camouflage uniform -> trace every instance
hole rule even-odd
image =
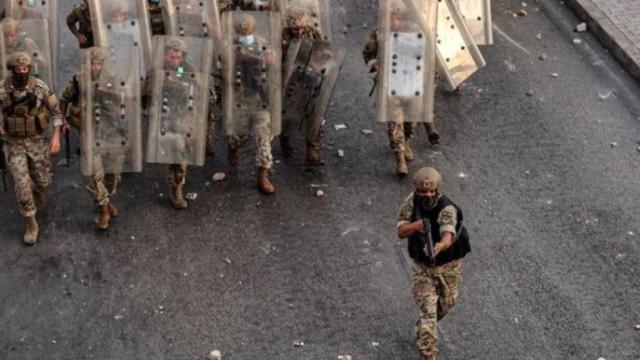
[[[48,125],[48,118],[52,117],[54,126],[59,128],[63,123],[61,115],[57,108],[58,101],[55,95],[44,82],[30,75],[26,90],[17,90],[13,85],[12,74],[0,82],[0,105],[3,109],[3,116],[2,127],[6,137],[3,149],[7,166],[14,179],[16,196],[21,214],[25,217],[34,217],[38,209],[34,200],[34,192],[42,195],[51,182],[51,168],[47,141],[44,137],[44,132]],[[24,99],[34,95],[35,101],[20,102]],[[10,107],[14,109],[9,112]]]
[[[67,25],[69,29],[77,38],[80,35],[84,35],[87,39],[87,43],[83,44],[79,44],[80,48],[89,48],[94,46],[94,42],[90,10],[86,1],[82,1],[81,3],[76,5],[67,17]]]
[[[419,319],[416,323],[416,335],[418,348],[423,356],[428,357],[438,352],[438,321],[442,319],[456,303],[462,279],[461,274],[461,260],[454,260],[440,266],[431,266],[413,261],[411,278],[412,284],[412,292],[414,301],[419,308]],[[458,215],[455,206],[447,206],[439,213],[437,221],[440,233],[449,232],[455,235]],[[399,211],[397,227],[411,223],[414,209],[414,193],[412,192],[404,201]]]
[[[6,18],[3,22],[3,30],[5,50],[4,55],[8,56],[13,53],[22,52],[28,53],[32,57],[32,61],[37,61],[37,66],[43,68],[47,66],[45,61],[48,57],[43,55],[41,50],[33,39],[25,34],[20,34],[19,21],[12,18]],[[0,59],[1,64],[5,62],[5,59]],[[14,41],[8,40],[13,37],[15,37]],[[32,70],[36,70],[33,67]]]

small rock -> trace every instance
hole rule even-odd
[[[340,150],[342,149],[338,150],[337,155],[338,157],[343,158],[344,156],[344,150]]]
[[[194,192],[191,192],[184,195],[187,200],[194,201],[197,199],[198,195],[198,194]]]
[[[527,16],[528,14],[528,12],[524,9],[520,9],[517,13],[518,16],[523,17]]]
[[[335,130],[341,130],[349,128],[344,124],[335,124],[334,127]]]
[[[600,357],[596,360],[606,360],[604,357]]]
[[[532,97],[534,95],[534,91],[531,89],[528,91],[527,91],[526,95],[530,97]]]
[[[613,142],[609,145],[613,148],[614,148],[618,146],[618,143],[617,142]]]
[[[124,318],[124,316],[122,315],[117,315],[113,318],[116,320],[120,320]]]
[[[578,32],[586,32],[587,30],[587,24],[583,22],[577,25],[575,29],[577,33]]]
[[[544,53],[543,53],[539,56],[539,60],[544,61],[549,57]]]
[[[336,358],[339,360],[352,360],[352,356],[348,355],[340,355]]]
[[[526,2],[522,2],[521,5],[523,7],[527,7],[528,6]]]
[[[573,43],[577,45],[582,44],[582,40],[578,38],[574,38],[573,41]]]
[[[208,355],[208,359],[211,360],[221,360],[222,358],[221,352],[218,350],[214,350]]]
[[[318,198],[323,198],[325,194],[323,190],[319,189],[317,191],[316,189],[315,196]]]
[[[603,101],[609,98],[614,93],[611,91],[605,91],[607,92],[600,93],[598,94],[601,101],[602,99]]]
[[[639,330],[640,332],[640,324],[636,324],[635,326],[635,330]]]
[[[559,74],[557,73],[552,73],[549,75],[553,78],[558,78],[559,76]]]
[[[219,182],[225,179],[226,179],[226,174],[223,172],[218,172],[213,175],[212,180],[215,182]]]
[[[467,176],[465,173],[461,172],[459,174],[458,172],[458,177],[461,178],[466,178]]]
[[[628,230],[627,235],[632,236],[634,235],[634,232],[633,231],[629,231]]]
[[[639,146],[636,150],[639,152],[640,152],[640,148]]]
[[[363,29],[367,29],[368,27],[368,23],[364,22],[366,23],[363,23],[362,27]]]
[[[380,343],[378,342],[373,342],[370,344],[374,347],[376,347],[380,345]]]
[[[232,263],[230,259],[229,258],[225,258],[225,262],[230,265]]]
[[[536,39],[538,40],[542,40],[542,35],[543,34],[539,33],[536,35]]]
[[[362,128],[361,133],[367,135],[373,134],[373,131],[369,129],[363,129]]]
[[[296,347],[302,347],[304,346],[304,342],[299,340],[295,340],[297,341],[294,341],[293,346]]]

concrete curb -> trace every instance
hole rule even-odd
[[[621,32],[602,10],[601,10],[590,0],[564,0],[565,4],[576,13],[578,17],[587,23],[589,31],[595,35],[599,40],[610,52],[633,78],[640,82],[640,52],[625,34]]]

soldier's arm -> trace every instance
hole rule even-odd
[[[369,66],[378,58],[378,46],[377,35],[376,31],[371,33],[369,38],[365,44],[364,48],[362,52],[363,58],[365,63]]]
[[[69,29],[73,34],[74,36],[78,37],[80,34],[79,30],[76,26],[76,25],[79,21],[79,12],[78,8],[74,8],[71,13],[67,16],[66,22]]]
[[[439,225],[439,231],[441,235],[441,241],[435,244],[434,249],[436,255],[441,252],[449,248],[453,244],[456,232],[457,218],[457,209],[453,206],[449,205],[442,210],[439,215],[437,221]]]
[[[406,198],[401,206],[398,216],[397,229],[399,239],[404,239],[409,237],[415,233],[420,232],[425,233],[424,224],[422,220],[412,222],[413,204],[413,200],[414,194],[412,193]]]
[[[67,84],[60,99],[60,108],[62,116],[65,117],[67,113],[68,104],[77,104],[79,100],[79,96],[78,81],[77,75],[74,75],[72,79]]]

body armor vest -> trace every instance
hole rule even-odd
[[[2,102],[7,105],[2,108],[5,121],[5,127],[10,137],[17,138],[27,138],[42,135],[44,131],[48,126],[48,117],[45,111],[41,107],[41,101],[35,92],[36,79],[31,76],[25,89],[25,93],[22,97],[18,98],[10,85],[12,81],[12,77],[6,77],[4,85],[5,89],[5,98]]]

